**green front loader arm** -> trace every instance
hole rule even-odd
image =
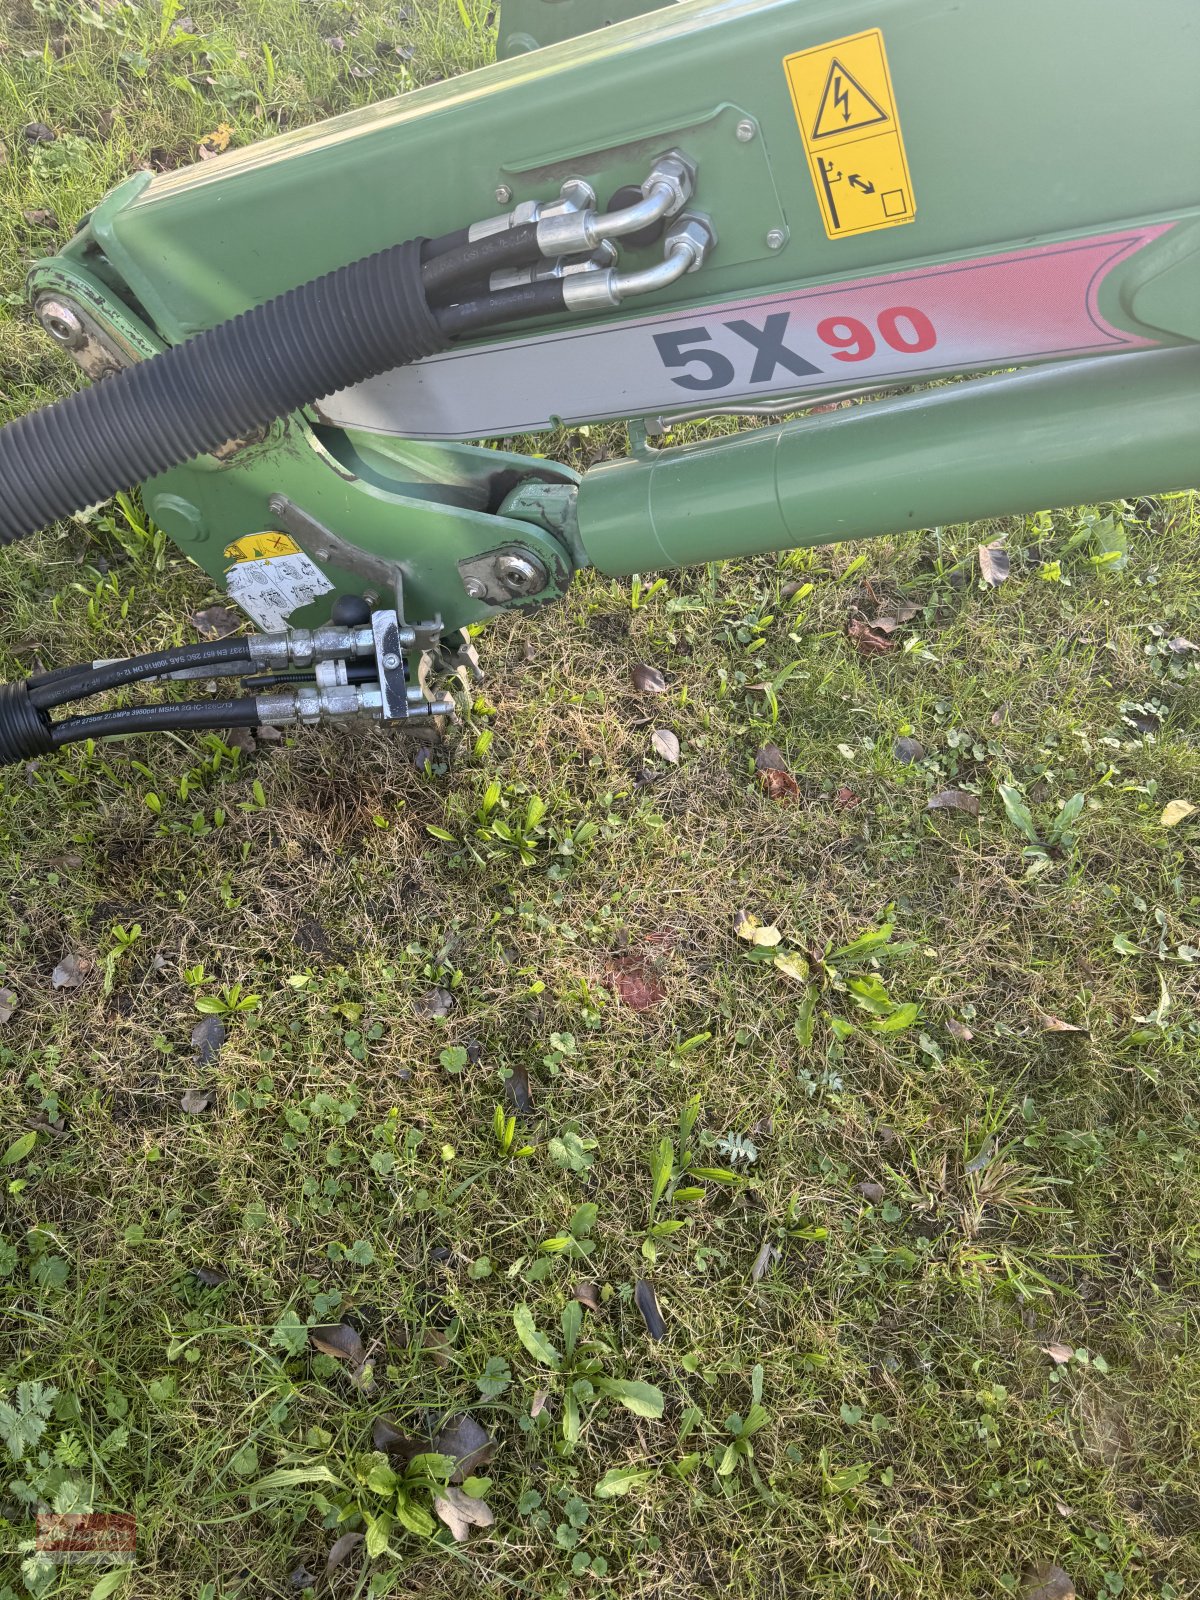
[[[399,581],[412,616],[437,617],[446,631],[557,597],[578,567],[628,572],[1193,483],[1200,394],[1200,18],[1192,0],[1005,0],[666,0],[507,0],[498,65],[166,176],[139,176],[110,194],[62,253],[32,272],[34,302],[75,307],[89,330],[76,352],[91,371],[141,358],[317,275],[415,234],[437,236],[584,183],[602,207],[635,191],[662,152],[678,152],[695,175],[689,208],[711,232],[702,262],[669,285],[626,302],[523,325],[354,387],[145,485],[150,515],[260,620],[242,562],[255,537],[274,534],[316,567],[321,592],[276,595],[271,617],[305,627],[324,621],[338,596],[377,595]],[[484,443],[543,428],[617,418],[635,421],[636,453],[585,475]],[[817,400],[825,409],[794,421],[684,448],[650,449],[672,419],[726,412],[795,413]],[[654,267],[663,244],[621,240],[621,270]],[[835,410],[829,399],[893,393]]]

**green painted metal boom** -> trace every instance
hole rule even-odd
[[[660,0],[504,0],[497,65],[173,174],[135,177],[107,197],[59,256],[35,266],[29,288],[42,319],[94,375],[145,359],[311,278],[412,236],[484,237],[533,219],[561,300],[534,320],[493,326],[429,359],[358,383],[145,483],[150,515],[264,626],[316,626],[338,600],[403,588],[405,607],[445,631],[555,598],[580,566],[623,573],[1194,483],[1200,400],[1200,16],[1193,1],[1036,0]],[[585,475],[506,448],[515,434],[608,419],[630,419],[633,454]],[[776,416],[821,403],[807,416],[680,448],[652,448],[674,419],[732,412]],[[604,218],[659,199],[659,224],[605,233]]]

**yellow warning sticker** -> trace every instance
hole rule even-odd
[[[914,221],[915,203],[881,31],[873,29],[785,57],[783,62],[826,232],[832,240]]]
[[[279,556],[300,554],[300,547],[285,533],[274,531],[266,531],[243,536],[226,547],[223,552],[226,559],[241,562],[268,559]]]

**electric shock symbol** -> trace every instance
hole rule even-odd
[[[881,31],[872,29],[786,56],[783,64],[824,227],[831,240],[913,221],[917,213]]]
[[[842,64],[836,57],[831,63],[814,124],[812,139],[833,137],[890,120],[889,114]]]

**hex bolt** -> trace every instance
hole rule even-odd
[[[787,233],[782,229],[776,228],[770,230],[766,236],[766,246],[773,251],[777,251],[783,247],[787,239]]]
[[[397,654],[389,652],[383,656],[382,661],[384,668],[390,671],[397,669],[401,664],[401,658]]]
[[[744,143],[750,142],[756,137],[757,125],[754,120],[747,118],[741,120],[736,124],[735,133],[737,140]]]
[[[480,600],[486,599],[487,587],[484,581],[477,577],[469,577],[464,580],[464,589],[469,598]]]
[[[37,314],[44,329],[56,342],[68,349],[80,348],[87,341],[87,331],[79,315],[69,302],[55,299],[45,299],[37,305]]]
[[[509,553],[498,556],[494,571],[499,581],[507,591],[515,595],[536,591],[544,587],[547,581],[547,574],[541,563],[526,555]]]
[[[505,205],[511,201],[513,196],[513,192],[510,186],[504,183],[500,183],[496,188],[495,193],[495,199],[498,204]]]

